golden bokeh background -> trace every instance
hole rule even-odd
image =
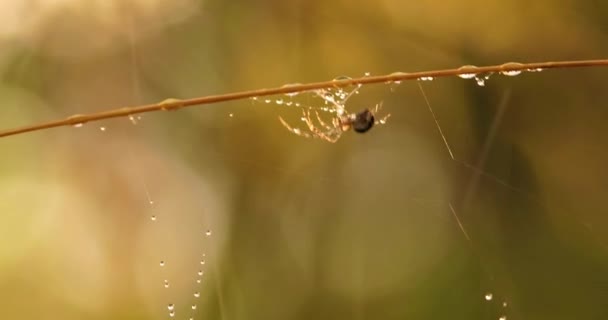
[[[493,74],[483,87],[458,77],[365,86],[346,105],[352,113],[383,100],[384,112],[392,113],[388,123],[361,136],[347,131],[336,145],[293,135],[280,125],[279,115],[297,124],[300,108],[245,100],[89,123],[77,128],[50,129],[0,139],[0,305],[5,319],[487,319],[605,319],[608,315],[608,187],[607,70],[601,67],[525,73],[514,78]],[[369,1],[55,0],[3,0],[0,4],[0,129],[126,106],[244,90],[331,79],[338,76],[361,76],[503,63],[605,58],[608,51],[608,6],[599,1]],[[452,162],[418,85],[423,87],[457,161]],[[285,99],[307,105],[321,103],[311,92]]]

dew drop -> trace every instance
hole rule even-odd
[[[271,101],[270,99],[265,99],[264,102],[268,104],[272,102]]]
[[[297,128],[294,128],[293,131],[295,134],[300,134],[301,132],[301,130]]]
[[[501,320],[507,320],[507,317],[504,315],[503,315],[498,319]]]
[[[148,201],[150,205],[154,205],[154,201],[152,200],[150,200]]]
[[[192,295],[196,298],[199,298],[200,296],[200,292],[196,292]]]
[[[435,78],[428,76],[430,77],[421,77],[417,79],[420,81],[433,81],[434,79]]]
[[[205,260],[201,260],[200,263],[201,265],[205,265],[206,264]]]
[[[174,312],[173,310],[169,312],[169,316],[172,317],[176,316],[175,315],[175,310]]]
[[[169,281],[168,280],[164,280],[164,286],[165,288],[169,288],[170,284],[169,286]]]
[[[282,88],[286,88],[295,86],[302,85],[299,83],[295,83],[291,84],[286,84],[282,86]],[[289,93],[285,93],[286,96],[291,97],[296,96],[300,93],[298,92],[291,92]]]
[[[174,98],[169,98],[164,100],[159,103],[161,110],[167,111],[172,110],[176,110],[182,107],[183,107],[182,100]]]
[[[73,127],[78,128],[82,127],[84,124],[85,116],[80,114],[76,114],[69,117],[67,119],[71,121]]]
[[[297,107],[300,107],[300,103],[295,103],[296,108]]]
[[[462,72],[457,76],[463,79],[470,79],[474,78],[477,75],[478,71],[477,73],[478,68],[476,66],[472,65],[466,65],[459,68],[458,69],[459,72]]]
[[[173,311],[174,309],[174,305],[175,304],[172,303],[168,304],[167,308],[169,311]]]
[[[161,266],[159,267],[164,267],[165,265],[165,261],[161,260],[159,264]]]
[[[209,228],[205,233],[206,236],[211,236],[212,234],[212,232]]]
[[[365,72],[364,74],[365,76],[369,76],[372,74],[369,72]]]
[[[519,70],[511,70],[503,71],[499,72],[503,75],[508,76],[516,76],[522,73],[521,68],[522,66],[523,68],[523,64],[515,62],[509,62],[504,64],[500,67],[505,68],[519,68]]]
[[[277,105],[281,105],[285,102],[281,99],[276,99],[275,102]]]
[[[194,303],[191,307],[192,310],[196,310],[197,309],[197,305],[195,304]]]
[[[485,79],[481,77],[475,77],[476,82],[478,86],[485,86]]]
[[[149,218],[153,221],[156,221],[157,220],[157,216],[156,215],[153,215]]]
[[[101,131],[105,131],[107,129],[103,126],[101,126],[100,129]]]
[[[520,74],[521,74],[521,70],[512,70],[508,71],[502,71],[501,74],[507,76],[516,76]]]
[[[487,301],[491,301],[493,297],[493,294],[491,293],[487,293],[485,296],[485,300]]]
[[[230,117],[232,118],[234,116],[233,113],[230,113],[229,116]]]
[[[200,270],[196,273],[200,276],[203,276],[204,272],[203,270]]]
[[[254,97],[256,96],[249,98],[254,101],[257,101],[258,99],[258,97]]]
[[[286,106],[290,106],[294,103],[290,101],[289,101],[285,103]]]
[[[507,302],[503,302],[502,306],[505,307],[509,306],[508,305]]]
[[[197,279],[196,282],[198,284],[202,283],[201,282],[201,279]]]

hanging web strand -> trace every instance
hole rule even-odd
[[[445,146],[450,156],[451,160],[467,168],[477,174],[486,177],[507,188],[515,192],[526,196],[532,198],[536,198],[524,190],[520,188],[511,185],[504,180],[499,178],[496,176],[486,172],[483,170],[475,166],[455,158],[446,137],[441,128],[437,117],[432,108],[425,92],[422,86],[419,82],[418,84],[421,92],[423,96],[428,109],[432,115],[435,122],[437,128],[443,140]]]
[[[465,237],[468,241],[471,241],[470,237],[468,235],[455,210],[453,207],[453,206],[451,202],[447,204],[449,204],[449,207],[457,222],[461,230]]]
[[[437,117],[430,105],[429,101],[425,92],[420,82],[418,82],[418,85],[420,89],[427,106],[435,122],[437,128],[440,134],[452,160],[455,160],[453,153],[443,132],[441,128]]]

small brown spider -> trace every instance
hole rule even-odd
[[[284,120],[279,116],[280,121],[291,133],[308,138],[320,138],[329,142],[333,143],[337,142],[343,132],[353,130],[358,133],[364,133],[371,129],[376,124],[384,124],[391,114],[389,114],[376,121],[376,115],[383,105],[379,103],[371,111],[368,107],[362,111],[357,113],[345,114],[345,108],[336,109],[336,115],[332,120],[331,126],[321,119],[318,111],[314,111],[317,121],[320,126],[316,126],[311,118],[311,109],[302,110],[303,114],[302,120],[305,122],[310,132],[305,132],[297,128],[293,128]]]

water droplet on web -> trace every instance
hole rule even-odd
[[[153,221],[156,221],[157,220],[157,216],[156,215],[153,215],[149,218]]]
[[[175,310],[174,312],[173,310],[169,312],[169,316],[172,317],[176,316],[175,315]]]
[[[83,123],[77,123],[72,126],[75,128],[79,128],[83,126]]]
[[[169,303],[171,304],[168,304],[167,309],[170,311],[174,310],[174,306],[175,307],[173,303]]]
[[[154,201],[152,200],[150,200],[148,201],[150,205],[154,205]]]
[[[197,309],[197,305],[195,304],[194,303],[191,307],[192,310],[196,310]]]
[[[201,279],[197,279],[196,282],[198,284],[202,283],[201,282]]]
[[[101,131],[105,131],[107,129],[105,127],[101,126],[100,129]]]
[[[276,99],[275,102],[277,105],[281,105],[285,102],[281,99]]]
[[[160,267],[164,267],[165,265],[165,263],[162,259],[159,263]]]
[[[493,297],[493,294],[491,293],[487,293],[485,296],[485,300],[487,301],[491,301]]]
[[[501,67],[506,68],[520,68],[519,70],[513,70],[503,71],[499,72],[503,75],[508,76],[516,76],[522,73],[521,69],[522,66],[523,68],[523,64],[515,62],[510,62],[502,65],[501,66]]]
[[[507,302],[503,302],[502,306],[505,307],[509,306],[508,305]]]
[[[169,288],[170,284],[169,286],[169,281],[168,280],[164,280],[164,284],[163,284],[165,288]]]
[[[290,101],[289,101],[285,103],[286,106],[290,106],[294,103]]]
[[[205,265],[206,261],[205,263],[205,260],[201,260],[200,263],[201,265]]]
[[[499,320],[507,320],[507,317],[504,315],[500,317]]]
[[[251,97],[250,99],[254,101],[257,101],[258,99],[258,97]]]
[[[204,272],[203,270],[200,270],[196,273],[200,276],[203,276]]]
[[[364,74],[365,76],[369,76],[372,74],[369,72],[365,72]]]
[[[129,115],[129,117],[128,117],[132,124],[135,125],[137,124],[137,120],[136,119],[133,115]]]
[[[297,103],[296,101],[295,105],[296,107],[300,107],[300,103]]]
[[[485,73],[479,74],[475,76],[475,80],[478,86],[485,86],[487,79],[488,81],[493,74],[493,72],[489,72]]]
[[[477,73],[478,68],[476,66],[470,65],[466,65],[459,68],[458,69],[459,72],[462,72],[457,76],[463,79],[470,79],[474,78],[477,75],[478,71]]]
[[[230,113],[229,116],[230,117],[232,118],[233,117],[233,113]]]
[[[264,102],[268,104],[271,103],[272,100],[268,99],[265,99]]]
[[[435,78],[428,76],[430,77],[421,77],[417,79],[420,81],[433,81],[434,79]]]
[[[196,292],[192,295],[196,298],[199,298],[200,296],[200,292]]]
[[[206,231],[205,234],[207,236],[211,236],[212,235],[212,231],[210,229]]]

